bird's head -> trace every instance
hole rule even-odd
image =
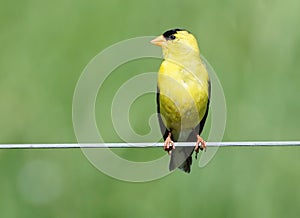
[[[183,29],[173,29],[165,32],[151,41],[152,44],[157,45],[162,47],[163,53],[165,59],[175,59],[173,60],[181,59],[188,56],[193,55],[195,55],[199,57],[199,50],[196,38],[188,31]]]

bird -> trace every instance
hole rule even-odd
[[[165,31],[163,34],[151,40],[151,43],[162,48],[163,60],[158,71],[157,84],[157,91],[156,100],[159,125],[164,139],[164,149],[170,156],[169,170],[172,171],[178,168],[187,173],[191,173],[192,155],[195,150],[197,160],[198,151],[206,150],[206,142],[200,135],[204,127],[208,115],[210,98],[211,86],[209,75],[204,62],[200,56],[200,51],[197,40],[193,34],[187,30],[178,28]],[[175,147],[176,142],[193,142],[194,140],[196,143],[194,147]]]

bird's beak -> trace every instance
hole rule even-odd
[[[162,46],[165,42],[166,44],[166,40],[164,36],[162,35],[159,36],[150,41],[152,44],[159,46]]]

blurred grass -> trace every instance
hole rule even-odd
[[[181,1],[92,1],[10,1],[0,0],[0,137],[1,143],[76,142],[72,126],[72,96],[77,81],[85,66],[98,52],[112,44],[131,37],[146,35],[157,35],[170,28],[183,27],[197,35],[202,52],[212,65],[220,78],[225,92],[228,107],[227,126],[224,140],[299,140],[300,103],[299,98],[300,43],[299,16],[300,2],[295,0],[279,1],[257,0],[251,1],[241,0],[185,2]],[[299,148],[221,148],[213,161],[202,170],[194,163],[192,175],[176,172],[165,178],[156,181],[140,184],[126,183],[112,179],[93,168],[79,150],[0,150],[0,217],[7,217],[155,217],[285,217],[296,217],[300,213],[299,174]],[[152,60],[128,64],[117,70],[130,72],[116,80],[117,72],[108,82],[112,92],[102,94],[109,100],[117,86],[125,79],[138,73],[158,69],[159,61]],[[155,108],[155,100],[148,96],[131,109],[134,114],[146,103],[150,107],[144,111],[140,109],[141,117],[130,118],[135,128],[142,133],[147,132],[147,117]],[[147,160],[146,150],[124,155],[137,160]],[[107,109],[101,109],[101,100],[97,98],[97,121],[103,121]],[[114,132],[107,130],[107,140],[115,141],[119,140]],[[154,157],[164,154],[161,150],[154,150],[150,152]],[[112,126],[107,122],[108,130]],[[57,194],[49,194],[49,190]],[[42,197],[43,201],[35,201]]]

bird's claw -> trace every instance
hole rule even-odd
[[[174,148],[175,149],[174,143],[171,139],[171,135],[170,133],[164,142],[164,150],[168,152],[168,154],[171,154],[171,152]]]
[[[197,141],[195,147],[195,154],[196,152],[195,157],[197,159],[199,151],[199,150],[203,151],[202,150],[206,151],[206,143],[198,134],[197,137]],[[200,147],[199,145],[200,143]]]

